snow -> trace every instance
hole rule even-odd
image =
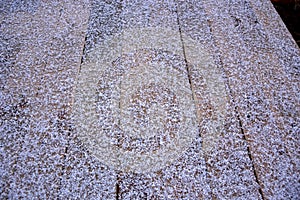
[[[100,0],[60,1],[33,0],[29,1],[3,1],[0,6],[0,199],[58,199],[267,199],[299,199],[300,182],[299,171],[300,156],[299,149],[299,71],[300,51],[269,1],[206,0],[202,1],[184,0],[152,1],[104,1]]]

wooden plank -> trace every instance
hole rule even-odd
[[[182,20],[181,24],[186,24],[192,27],[196,24],[190,23],[182,14],[185,11],[181,11],[181,18],[178,18],[178,13],[176,2],[166,5],[158,3],[130,3],[125,1],[122,5],[122,12],[117,11],[123,23],[119,26],[123,26],[121,33],[115,33],[105,39],[109,42],[102,41],[106,46],[100,44],[96,50],[98,53],[91,54],[90,58],[95,64],[97,59],[104,59],[93,55],[99,54],[104,55],[103,52],[108,52],[107,57],[103,62],[107,62],[107,66],[113,65],[106,70],[106,64],[101,65],[102,61],[97,63],[98,67],[104,66],[104,69],[99,71],[91,66],[87,66],[96,71],[93,72],[106,73],[107,81],[113,84],[113,79],[119,82],[123,78],[113,72],[115,67],[122,66],[124,62],[130,66],[141,65],[155,65],[155,63],[149,63],[149,59],[157,59],[154,50],[164,49],[168,52],[173,52],[182,57],[186,56],[187,61],[196,62],[196,65],[201,65],[197,60],[193,59],[193,52],[188,51],[188,44],[189,40],[181,33],[182,29],[188,33],[194,33],[203,29],[197,27],[194,32],[187,29],[183,29],[178,25],[178,21]],[[202,184],[206,184],[205,189],[200,193],[194,189],[189,191],[190,195],[202,196],[202,198],[211,198],[211,185],[213,185],[213,198],[233,197],[249,195],[252,197],[259,198],[258,188],[245,142],[237,120],[233,123],[230,119],[236,114],[234,113],[229,114],[225,112],[219,113],[223,119],[228,114],[224,123],[228,123],[228,130],[218,127],[222,133],[222,140],[220,132],[215,143],[211,143],[210,139],[215,140],[209,133],[214,127],[208,124],[215,118],[220,116],[209,116],[208,104],[214,104],[214,112],[227,106],[232,109],[233,105],[227,105],[227,99],[223,105],[221,100],[224,96],[217,97],[213,96],[209,97],[211,100],[207,102],[204,100],[207,96],[200,97],[203,80],[198,76],[212,76],[212,78],[206,81],[210,92],[218,87],[214,82],[217,81],[218,77],[214,81],[214,73],[221,73],[216,71],[205,70],[200,73],[196,69],[188,73],[190,73],[193,88],[199,99],[198,106],[202,125],[209,130],[203,130],[204,137],[206,160],[209,164],[209,169],[201,172]],[[116,161],[111,161],[103,160],[104,163],[108,162],[115,168],[119,170],[117,183],[116,185],[117,197],[123,198],[154,197],[164,197],[168,196],[176,198],[181,198],[188,194],[183,191],[189,188],[197,188],[197,182],[193,181],[193,175],[200,173],[200,169],[190,166],[188,168],[193,172],[189,177],[185,175],[191,185],[184,185],[182,181],[176,174],[184,173],[181,170],[187,167],[183,167],[178,170],[178,166],[184,165],[193,159],[193,163],[198,162],[202,170],[206,169],[206,165],[201,146],[201,138],[197,139],[190,149],[197,149],[188,153],[190,156],[188,160],[182,160],[185,156],[178,161],[162,170],[151,172],[144,174],[139,171],[131,171],[138,170],[139,165],[135,167],[125,164],[131,159],[130,155],[124,159],[117,153]],[[208,25],[203,27],[209,32],[199,34],[197,39],[204,43],[204,47],[209,48],[213,51],[212,43],[212,39]],[[139,79],[136,75],[144,72],[134,71],[132,75],[124,75],[121,70],[122,76],[127,76],[128,86],[123,92],[131,94],[128,90],[134,90],[135,85],[134,81]],[[161,188],[153,193],[154,187],[158,187],[152,182],[158,182],[162,184]],[[234,158],[230,165],[226,161],[222,161],[223,156],[230,158]],[[122,100],[121,93],[116,101],[125,102],[124,106],[126,107],[126,100]],[[186,66],[178,64],[176,65],[187,73]],[[201,13],[195,13],[196,8],[194,12],[188,11],[196,15],[198,19],[202,17]],[[227,172],[223,176],[221,168],[225,168]],[[89,80],[99,79],[98,74]],[[121,126],[117,119],[114,126]],[[238,186],[234,189],[231,188],[234,182]],[[168,59],[165,53],[160,59]],[[98,157],[102,157],[107,152],[102,152]],[[210,186],[206,179],[210,175]],[[184,43],[187,47],[186,53],[183,48]],[[197,51],[204,50],[202,46],[197,49]],[[129,171],[126,172],[126,166],[130,166]],[[167,175],[174,178],[164,179]],[[128,145],[117,141],[119,145]],[[213,145],[213,149],[209,149],[208,145]],[[227,147],[223,142],[228,140]],[[189,81],[186,73],[186,83]],[[225,90],[225,83],[224,87],[218,89]],[[123,50],[118,50],[121,45]],[[205,110],[200,110],[201,105]],[[124,99],[128,98],[125,93]],[[167,6],[170,9],[163,9]],[[122,85],[120,87],[121,92],[122,94]],[[146,78],[140,80],[144,82]],[[167,184],[172,181],[172,185]],[[114,97],[108,97],[109,100]],[[114,50],[110,52],[112,47]],[[152,77],[148,74],[148,78]],[[112,156],[116,155],[112,152]],[[218,153],[213,154],[214,151]],[[175,170],[174,165],[177,166]]]
[[[91,90],[90,85],[84,83],[100,76],[100,74],[92,70],[97,70],[97,64],[99,56],[105,57],[108,47],[102,50],[99,46],[111,36],[119,32],[122,27],[121,16],[121,5],[120,1],[115,1],[111,2],[107,1],[93,0],[88,5],[90,10],[89,14],[88,25],[86,32],[85,39],[84,53],[82,56],[81,65],[77,75],[76,87],[73,94],[72,117],[73,129],[71,133],[70,142],[68,146],[68,152],[66,153],[65,174],[64,180],[62,182],[61,197],[66,199],[71,197],[77,199],[83,198],[86,199],[116,199],[116,184],[117,178],[115,170],[104,161],[109,159],[108,157],[102,160],[96,157],[90,147],[94,144],[86,143],[82,136],[82,132],[87,120],[94,117],[91,113],[87,113],[87,110],[81,111],[85,114],[89,114],[89,118],[80,118],[80,110],[84,104],[79,99],[84,96]],[[120,45],[117,41],[114,45],[117,54]],[[93,132],[92,128],[88,127],[88,131]],[[89,66],[94,66],[95,68],[89,68]],[[96,92],[92,95],[96,97]],[[85,135],[89,136],[89,132]],[[94,101],[89,104],[92,105]]]
[[[148,69],[147,65],[166,65],[172,63],[168,70],[174,70],[172,64],[180,70],[183,75],[179,75],[179,79],[185,78],[182,83],[188,86],[188,78],[184,63],[182,46],[177,21],[176,8],[174,2],[169,4],[158,2],[136,2],[124,1],[121,6],[122,10],[120,17],[122,23],[118,24],[123,30],[107,34],[108,37],[101,41],[87,52],[95,51],[87,55],[87,61],[88,65],[83,65],[81,73],[90,73],[91,70],[99,74],[93,75],[84,75],[85,77],[89,76],[88,82],[100,81],[109,84],[102,89],[106,91],[116,90],[117,94],[116,100],[121,102],[118,104],[126,108],[113,108],[121,111],[116,111],[118,116],[112,115],[118,119],[111,118],[106,112],[110,111],[106,108],[107,101],[112,101],[113,97],[108,95],[101,105],[105,107],[101,111],[105,121],[109,124],[108,118],[112,120],[115,127],[112,131],[118,131],[117,126],[121,127],[125,131],[131,134],[130,129],[134,124],[134,120],[127,125],[121,118],[122,112],[126,116],[127,109],[132,104],[125,99],[131,98],[134,94],[135,87],[139,90],[139,84],[144,85],[143,81],[153,78],[152,72],[157,72],[153,69]],[[127,145],[126,142],[120,143],[124,138],[118,136],[116,147],[105,146],[113,151],[109,152],[101,150],[102,154],[93,153],[111,168],[117,170],[116,195],[119,199],[128,198],[210,198],[209,187],[206,182],[206,175],[205,164],[201,154],[200,139],[194,139],[189,151],[185,152],[175,163],[166,164],[166,166],[160,166],[155,163],[151,164],[147,167],[147,164],[139,164],[135,167],[131,165],[130,160],[132,156],[133,161],[135,155],[131,156],[122,150],[122,146]],[[164,161],[170,159],[168,153],[165,152],[163,157],[156,153],[153,154],[154,159]],[[169,91],[166,87],[174,88],[171,83],[166,82],[163,88],[159,87],[162,93]],[[158,104],[163,103],[158,101],[160,94],[150,93],[149,99],[156,99]],[[136,73],[139,68],[136,69],[130,66],[138,64],[143,66],[140,68],[145,70],[140,73]],[[114,83],[114,79],[116,81],[124,80],[119,88],[117,85],[113,86],[108,85]],[[150,161],[152,156],[150,155],[142,158]],[[125,75],[123,70],[127,68],[122,65],[130,67]],[[172,79],[176,80],[173,74],[168,74]],[[102,156],[111,154],[111,158],[106,158]],[[139,101],[141,97],[136,96],[136,101]],[[170,73],[161,68],[163,73]],[[99,25],[96,29],[102,29],[103,27]],[[129,144],[135,145],[131,140]],[[112,23],[112,28],[107,28],[115,30]],[[133,139],[138,136],[133,134]],[[101,13],[97,13],[99,19]],[[174,93],[181,95],[178,91]],[[174,50],[177,55],[173,55]],[[96,56],[101,54],[101,58]],[[105,90],[108,86],[110,90]],[[138,125],[138,129],[143,128]],[[146,147],[143,151],[148,151]],[[140,170],[144,169],[147,173]],[[177,56],[181,54],[181,58]],[[87,67],[85,71],[83,67]],[[118,75],[122,72],[122,76]],[[141,76],[134,76],[137,74]],[[184,98],[180,96],[177,98]],[[103,123],[102,127],[106,125]],[[82,80],[86,81],[83,77]]]
[[[138,73],[141,77],[141,84],[150,85],[154,82],[163,83],[163,86],[159,86],[160,90],[165,87],[176,93],[175,97],[179,99],[185,95],[179,90],[189,90],[191,93],[183,52],[178,23],[177,9],[177,5],[175,1],[162,2],[160,1],[144,2],[140,4],[133,3],[130,1],[125,1],[124,6],[124,20],[129,23],[125,23],[130,30],[124,30],[123,36],[124,38],[122,54],[134,52],[134,48],[138,52],[134,61],[140,67],[146,66],[144,71],[151,70],[145,75]],[[123,199],[145,198],[150,199],[181,199],[185,198],[192,199],[211,199],[211,190],[207,180],[207,171],[201,148],[201,140],[197,126],[189,132],[195,132],[194,138],[190,138],[193,142],[188,146],[184,147],[185,150],[178,155],[172,162],[164,166],[160,166],[160,169],[149,166],[151,171],[145,173],[129,172],[124,172],[120,173],[120,198]],[[128,72],[132,78],[129,80],[131,84],[130,90],[135,90],[134,85],[136,71]],[[156,73],[147,67],[149,65],[161,70],[161,74],[154,75],[157,77],[152,77],[151,73]],[[167,154],[155,155],[154,151],[150,157],[159,157],[163,160],[168,160]],[[195,116],[193,108],[187,112],[189,116]],[[180,111],[187,113],[180,105],[175,105]],[[180,137],[182,133],[174,131],[175,138]],[[165,77],[169,77],[166,82],[159,79],[160,76]],[[180,73],[172,71],[172,67],[179,68]],[[174,143],[174,138],[171,138],[166,145]],[[148,95],[146,91],[141,90],[142,95]],[[157,106],[165,105],[158,101]],[[142,22],[146,20],[146,23],[139,24],[138,22]],[[188,122],[183,121],[181,126]],[[130,101],[124,103],[131,105]],[[160,128],[158,124],[153,126]],[[182,144],[185,142],[178,139]],[[189,102],[186,98],[185,103]],[[165,134],[169,134],[167,130]],[[151,107],[146,109],[151,110]],[[174,152],[179,151],[175,149]],[[132,21],[137,23],[131,23]]]
[[[48,2],[44,0],[17,4],[7,3],[1,15],[1,60],[0,93],[0,161],[0,198],[12,198],[159,199],[298,199],[300,186],[299,169],[299,73],[298,66],[300,58],[298,49],[269,2],[248,0],[244,1],[191,1],[104,1],[98,0],[73,2],[63,1]]]
[[[242,127],[249,145],[250,152],[253,159],[257,178],[262,188],[262,192],[263,198],[269,199],[278,198],[293,198],[298,195],[296,191],[299,189],[299,177],[295,177],[294,173],[297,171],[296,164],[299,157],[295,154],[291,156],[289,150],[296,151],[295,147],[299,146],[297,133],[297,112],[299,112],[299,106],[297,98],[294,91],[292,80],[279,62],[273,51],[274,49],[273,43],[268,38],[268,32],[264,29],[262,20],[257,17],[252,5],[257,3],[253,1],[229,3],[225,1],[205,1],[205,10],[211,18],[210,22],[212,30],[214,34],[216,43],[220,50],[224,68],[228,78],[232,94],[237,107]],[[295,126],[291,127],[290,121]]]
[[[259,186],[256,180],[251,159],[247,148],[247,144],[244,138],[235,109],[234,99],[231,96],[226,73],[224,73],[222,63],[218,56],[218,47],[216,47],[214,39],[214,32],[212,32],[209,22],[211,16],[207,14],[204,8],[203,2],[187,1],[179,1],[179,21],[185,52],[186,59],[190,64],[189,68],[191,81],[197,101],[200,124],[203,128],[201,135],[203,139],[203,146],[204,156],[207,162],[207,167],[209,171],[209,179],[212,190],[213,199],[233,199],[237,198],[250,199],[258,199],[262,198],[259,192]]]
[[[60,194],[63,173],[64,159],[68,136],[70,110],[70,106],[74,83],[79,66],[81,57],[84,37],[88,15],[88,11],[83,0],[75,4],[67,2],[42,1],[16,3],[7,2],[8,9],[1,13],[1,47],[5,42],[4,51],[1,51],[1,79],[1,116],[1,180],[0,199],[30,199],[34,198],[45,199],[56,199]]]

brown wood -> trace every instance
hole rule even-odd
[[[261,0],[236,1],[214,0],[196,1],[189,0],[159,1],[113,1],[83,0],[78,2],[56,2],[40,1],[24,3],[6,3],[0,15],[1,51],[4,65],[1,69],[0,124],[1,162],[0,199],[38,198],[55,199],[267,199],[297,199],[299,195],[299,107],[299,69],[300,51],[270,2]]]

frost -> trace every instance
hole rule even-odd
[[[206,199],[299,199],[299,129],[299,50],[269,1],[207,0],[200,1],[188,0],[149,1],[127,0],[108,1],[96,0],[63,1],[17,0],[11,1],[3,0],[0,6],[0,199]]]

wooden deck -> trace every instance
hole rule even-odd
[[[122,0],[118,1],[80,0],[75,2],[37,0],[24,3],[5,1],[0,8],[0,67],[0,199],[250,199],[300,199],[300,122],[299,81],[300,51],[270,2],[265,0],[251,0],[241,1],[218,0],[134,1]]]

